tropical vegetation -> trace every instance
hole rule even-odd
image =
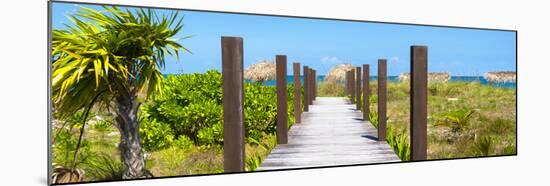
[[[65,29],[57,29],[52,31],[52,92],[53,114],[52,166],[56,177],[62,173],[68,175],[63,182],[131,179],[138,178],[223,172],[223,126],[221,74],[214,70],[203,73],[168,75],[162,73],[167,55],[179,58],[180,52],[191,52],[181,45],[175,35],[182,30],[183,18],[176,12],[160,15],[149,9],[122,10],[115,7],[104,7],[100,10],[82,7],[72,15],[68,16],[74,25],[67,25]],[[275,145],[276,109],[275,87],[268,87],[258,83],[245,82],[245,116],[247,151],[247,170],[254,170]],[[293,123],[293,107],[289,107],[289,124]],[[290,96],[292,84],[288,90]],[[288,102],[292,103],[291,95]]]
[[[516,102],[515,89],[483,85],[479,82],[448,82],[446,83],[429,83],[428,88],[428,159],[443,159],[516,154]],[[387,90],[387,142],[401,159],[405,161],[410,160],[410,138],[409,133],[410,115],[409,82],[389,82]],[[377,129],[378,125],[377,106],[377,81],[370,83],[371,94],[370,99],[370,121]]]

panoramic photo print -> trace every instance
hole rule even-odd
[[[50,69],[49,174],[50,184],[116,181],[197,175],[309,168],[517,155],[517,131],[516,31],[294,17],[157,8],[50,2]]]

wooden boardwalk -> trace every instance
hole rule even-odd
[[[400,160],[387,143],[377,141],[377,130],[370,122],[362,121],[362,112],[355,110],[355,104],[347,104],[344,98],[340,97],[318,97],[309,108],[309,112],[302,113],[302,123],[297,123],[293,125],[288,134],[288,144],[280,144],[275,147],[262,163],[257,170],[268,170],[328,166],[377,163],[388,162],[396,162]]]

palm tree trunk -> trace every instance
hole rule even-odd
[[[122,179],[130,179],[146,177],[144,159],[142,154],[141,141],[139,133],[139,126],[137,114],[138,112],[139,104],[137,100],[137,96],[133,93],[130,93],[118,96],[115,100],[117,104],[116,115],[117,113],[116,120],[121,136],[119,147],[123,163],[124,170]]]

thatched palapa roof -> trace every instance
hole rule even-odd
[[[490,82],[516,82],[516,72],[508,71],[499,71],[497,72],[486,72],[484,78]]]
[[[325,80],[331,82],[338,82],[345,81],[345,75],[347,71],[350,71],[354,69],[355,67],[351,64],[339,64],[335,66],[334,66],[325,77]]]
[[[449,81],[451,77],[449,72],[429,72],[428,75],[428,82],[445,83]],[[410,73],[402,73],[401,75],[400,73],[399,79],[401,82],[410,80]]]
[[[263,82],[268,80],[272,80],[276,78],[276,67],[275,63],[265,60],[264,60],[254,64],[250,65],[245,71],[244,74],[244,79],[255,81]]]

